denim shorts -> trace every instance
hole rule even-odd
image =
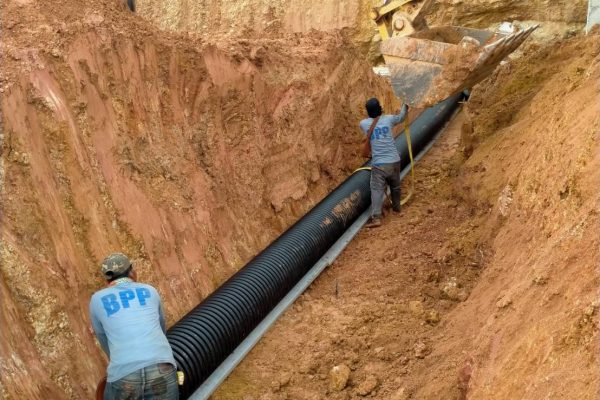
[[[149,366],[136,371],[114,382],[107,382],[104,394],[104,400],[178,400],[179,396],[179,390],[177,380],[176,369],[172,364],[166,363],[162,363]]]

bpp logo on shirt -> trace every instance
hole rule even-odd
[[[380,128],[376,127],[373,131],[372,138],[375,140],[380,140],[378,139],[389,137],[389,131],[390,131],[389,127],[385,126]]]
[[[141,306],[146,306],[146,299],[150,298],[151,294],[149,290],[145,288],[136,288],[135,291],[129,289],[120,291],[118,297],[116,294],[112,293],[101,297],[102,304],[108,316],[116,313],[122,309],[120,308],[126,309],[130,307],[132,301],[137,297],[137,300]]]

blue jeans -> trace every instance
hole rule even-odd
[[[120,379],[114,382],[107,382],[104,394],[104,400],[178,400],[179,396],[179,392],[176,373],[176,369],[173,365],[166,363],[162,363],[143,368]]]

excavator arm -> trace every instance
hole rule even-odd
[[[434,3],[434,0],[388,0],[381,6],[373,8],[370,14],[371,18],[377,25],[382,40],[386,40],[392,37],[399,36],[406,36],[420,30],[426,29],[427,27],[424,16]]]

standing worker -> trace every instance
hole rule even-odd
[[[382,108],[377,98],[370,98],[365,105],[369,118],[360,121],[360,127],[366,136],[362,149],[362,156],[367,157],[372,157],[370,184],[371,194],[371,217],[366,227],[381,227],[382,208],[386,190],[389,184],[391,193],[393,211],[400,212],[401,203],[400,175],[401,169],[400,156],[394,141],[393,127],[403,122],[407,116],[408,106],[404,103],[398,115],[382,115]]]
[[[123,253],[112,253],[104,259],[100,268],[109,286],[97,292],[92,296],[89,307],[93,330],[102,348],[110,360],[107,370],[106,385],[103,400],[144,399],[177,400],[179,396],[177,378],[176,365],[170,345],[165,335],[166,327],[160,297],[155,288],[149,285],[136,282],[136,274],[131,261]]]

